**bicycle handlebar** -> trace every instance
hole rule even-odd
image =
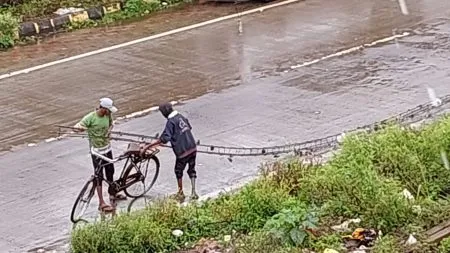
[[[121,155],[118,157],[114,159],[111,159],[103,155],[96,151],[95,150],[92,146],[91,149],[91,154],[109,163],[115,163],[121,160],[125,157],[127,156]]]

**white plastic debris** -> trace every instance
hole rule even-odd
[[[383,237],[383,233],[380,229],[378,232],[377,240],[381,239]]]
[[[442,103],[442,101],[437,97],[435,92],[433,88],[427,87],[427,91],[430,99],[431,100],[431,104],[436,107],[437,106],[441,105]]]
[[[36,143],[30,143],[26,146],[31,147],[33,147],[37,145]]]
[[[68,14],[80,12],[85,10],[82,8],[77,8],[71,7],[69,8],[60,8],[56,11],[54,13],[61,16],[64,15]]]
[[[46,143],[53,142],[53,141],[57,141],[58,139],[54,137],[50,138],[49,138],[45,140]]]
[[[173,230],[172,233],[172,235],[176,236],[174,237],[179,237],[183,235],[183,231],[176,229],[178,230]]]
[[[406,199],[410,200],[414,200],[414,196],[406,189],[405,188],[402,192],[403,195]]]
[[[228,242],[231,241],[231,235],[225,235],[224,238],[224,242]]]
[[[399,2],[399,6],[400,4],[401,11],[404,15],[408,15],[409,13],[406,3],[406,1],[404,0],[398,0]]]
[[[338,143],[342,143],[342,141],[343,141],[345,137],[345,133],[343,133],[337,137],[337,139]]]
[[[449,170],[450,170],[450,167],[447,154],[446,153],[444,150],[441,150],[441,158],[444,164],[444,167]]]
[[[417,240],[414,236],[410,234],[408,238],[408,239],[405,244],[408,245],[413,245],[417,243]]]
[[[341,232],[345,232],[349,231],[349,226],[352,222],[353,223],[357,224],[361,222],[361,219],[357,218],[358,219],[351,219],[344,222],[340,225],[332,226],[331,228],[336,231]]]
[[[339,253],[339,252],[333,249],[325,249],[324,253]]]
[[[43,249],[39,249],[38,248],[37,253],[44,253],[46,251]]]

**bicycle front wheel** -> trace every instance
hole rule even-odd
[[[71,214],[71,220],[74,224],[75,223],[79,222],[89,206],[91,200],[93,196],[95,191],[94,182],[94,177],[91,177],[85,184],[79,194],[73,206]]]
[[[124,174],[124,178],[125,182],[135,182],[127,187],[124,191],[127,196],[132,198],[136,198],[141,197],[147,193],[151,189],[155,183],[157,179],[159,174],[160,164],[159,159],[155,156],[151,156],[150,158],[143,160],[135,165],[131,163],[127,168]]]

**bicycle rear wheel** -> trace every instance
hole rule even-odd
[[[94,177],[91,177],[85,184],[79,194],[73,206],[71,214],[71,222],[76,223],[80,221],[85,212],[89,206],[91,200],[95,192],[94,181]]]
[[[135,182],[124,190],[125,194],[129,197],[134,198],[142,197],[144,195],[152,188],[155,183],[157,179],[159,174],[160,164],[159,160],[156,156],[152,156],[147,159],[145,159],[135,165],[138,167],[136,168],[134,164],[130,164],[127,168],[124,174],[124,180],[127,182],[136,180]]]

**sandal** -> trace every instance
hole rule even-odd
[[[179,191],[178,193],[171,195],[171,199],[172,198],[180,202],[184,202],[185,198],[185,196],[183,192],[180,193]]]
[[[102,205],[100,205],[98,209],[100,211],[106,213],[110,213],[114,211],[114,208],[106,204]]]
[[[194,200],[198,200],[199,198],[198,194],[197,193],[193,193],[191,196],[191,199]]]

